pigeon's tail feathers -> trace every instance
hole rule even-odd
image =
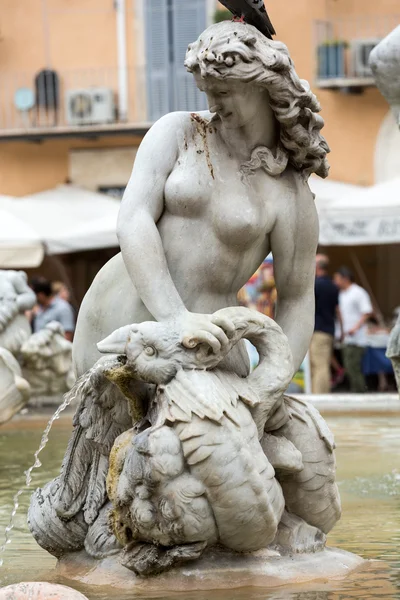
[[[256,10],[261,15],[259,30],[267,37],[271,40],[273,35],[276,35],[276,32],[269,17],[263,0],[256,0],[256,2],[253,0],[249,0],[249,3],[252,3]]]

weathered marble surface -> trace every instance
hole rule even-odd
[[[400,128],[400,24],[375,47],[370,56],[369,62],[378,88],[390,105],[395,115],[397,122]],[[387,356],[391,359],[395,374],[397,387],[400,395],[400,315],[399,315],[395,326],[391,333],[387,352]]]
[[[400,312],[399,314],[396,323],[390,334],[388,346],[387,351],[387,356],[391,359],[395,375],[397,387],[400,395]]]
[[[72,365],[72,343],[65,338],[64,331],[61,325],[57,322],[53,321],[40,331],[30,336],[22,345],[20,350],[22,359],[24,377],[29,381],[33,396],[60,396],[72,388],[75,380]]]
[[[370,55],[369,61],[375,79],[376,85],[391,107],[394,113],[397,122],[400,128],[400,24],[374,48]]]
[[[40,332],[32,334],[30,324],[25,313],[36,305],[36,296],[27,283],[27,276],[23,271],[0,270],[0,424],[8,420],[31,400],[33,404],[55,403],[59,405],[61,395],[71,388],[75,380],[72,365],[72,344],[66,340],[61,325],[55,322],[50,323]]]
[[[0,600],[88,600],[83,594],[69,587],[63,585],[53,584],[46,582],[26,582],[8,586],[0,589]]]
[[[99,559],[123,551],[120,560],[125,567],[143,576],[168,570],[179,563],[198,559],[208,547],[219,545],[238,552],[256,551],[269,546],[285,554],[323,550],[326,535],[340,517],[340,500],[335,480],[334,445],[332,435],[316,409],[304,402],[282,395],[293,375],[293,364],[289,344],[280,327],[266,316],[246,308],[234,307],[214,312],[213,321],[223,326],[230,336],[224,350],[213,352],[191,339],[186,349],[179,341],[179,328],[155,322],[147,322],[121,328],[98,345],[101,351],[111,353],[110,359],[101,359],[88,376],[81,379],[70,393],[80,396],[80,405],[74,421],[75,428],[59,477],[33,496],[29,513],[29,526],[38,543],[58,557],[84,548],[89,555]],[[218,367],[226,356],[244,336],[254,343],[260,355],[260,365],[245,379]],[[132,385],[135,381],[147,383],[149,396],[140,398]],[[108,380],[113,382],[114,390],[106,393]],[[127,428],[134,414],[133,427]]]
[[[30,395],[30,387],[28,382],[23,379],[20,366],[16,357],[19,357],[22,344],[31,336],[31,328],[28,320],[25,316],[25,312],[33,307],[36,302],[35,293],[28,287],[26,274],[22,271],[0,270],[0,424],[6,422],[28,402]]]
[[[272,551],[300,564],[323,554],[326,535],[340,516],[340,500],[335,480],[334,438],[321,417],[310,404],[283,395],[308,348],[314,325],[314,262],[319,233],[314,200],[306,180],[312,172],[327,177],[329,148],[321,133],[320,105],[307,84],[298,78],[286,47],[245,24],[224,22],[207,29],[188,49],[185,64],[208,99],[210,111],[168,114],[152,127],[141,144],[120,210],[118,233],[122,251],[99,272],[81,307],[73,346],[74,366],[79,379],[69,393],[79,404],[74,420],[74,430],[58,477],[32,496],[28,525],[39,544],[67,565],[91,557],[98,564],[111,559],[111,569],[120,561],[134,588],[138,579],[174,569],[179,563],[210,557],[222,546],[236,560],[249,560],[248,573],[260,551],[263,568]],[[272,250],[279,301],[276,322],[252,310],[237,307],[237,292]],[[243,337],[251,341],[259,351],[260,364],[250,375]]]
[[[22,376],[20,365],[13,355],[7,350],[0,347],[0,425],[9,420],[26,405],[30,397],[30,385]]]
[[[348,576],[352,571],[362,568],[366,561],[352,553],[332,548],[328,548],[321,552],[285,557],[267,549],[252,553],[240,554],[214,548],[198,560],[150,578],[137,577],[121,565],[117,556],[107,558],[97,561],[82,552],[69,555],[59,560],[56,573],[68,580],[81,582],[87,585],[100,586],[114,590],[136,590],[139,598],[145,592],[189,592],[193,590],[219,590],[246,587],[274,588],[292,584],[300,584],[320,580],[339,580]]]

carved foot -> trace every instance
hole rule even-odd
[[[284,510],[275,539],[272,546],[277,547],[282,554],[319,552],[324,549],[326,541],[326,536],[321,530],[307,523],[299,517]]]
[[[202,554],[207,545],[207,542],[198,542],[191,544],[181,545],[169,548],[142,543],[132,543],[124,549],[121,560],[121,564],[141,576],[147,576],[157,574],[169,569],[181,563],[198,559]]]

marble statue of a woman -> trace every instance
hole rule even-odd
[[[209,112],[192,113],[176,112],[161,118],[146,135],[138,151],[133,171],[122,202],[118,225],[121,253],[111,260],[98,274],[83,302],[78,319],[73,353],[78,376],[88,370],[99,357],[95,344],[124,324],[154,319],[158,321],[179,320],[183,337],[194,337],[218,348],[226,339],[224,331],[213,323],[210,314],[223,307],[237,304],[236,295],[269,252],[273,251],[276,283],[279,298],[276,319],[289,339],[296,368],[300,365],[308,348],[313,329],[314,258],[318,239],[318,222],[312,194],[306,181],[313,171],[324,178],[329,171],[326,156],[329,149],[320,132],[323,125],[318,102],[306,83],[298,78],[286,47],[282,43],[269,40],[252,27],[244,24],[225,22],[210,27],[189,47],[185,63],[208,98]],[[246,358],[238,351],[231,359],[240,373],[247,373]]]
[[[243,23],[224,22],[209,27],[187,50],[185,65],[207,96],[210,111],[170,113],[154,124],[140,146],[120,210],[118,229],[121,252],[100,271],[83,301],[77,324],[73,353],[78,380],[71,393],[80,402],[60,476],[33,495],[28,524],[39,544],[58,557],[80,550],[96,560],[123,551],[122,565],[142,576],[166,570],[183,561],[197,559],[207,548],[219,547],[245,553],[272,545],[282,553],[316,551],[324,547],[325,535],[340,517],[340,501],[336,485],[332,435],[317,411],[305,403],[282,395],[307,351],[314,324],[314,260],[318,238],[318,223],[313,197],[307,182],[311,172],[326,177],[328,146],[320,132],[323,125],[319,104],[306,83],[298,78],[286,47]],[[278,296],[277,322],[237,305],[237,293],[272,250]],[[250,376],[243,337],[254,342],[262,360]]]

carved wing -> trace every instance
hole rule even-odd
[[[69,520],[82,510],[87,524],[92,524],[98,515],[107,498],[106,489],[106,480],[109,462],[109,456],[113,443],[118,436],[132,426],[132,420],[127,399],[117,387],[107,379],[106,374],[109,369],[116,366],[116,358],[100,359],[96,365],[79,379],[69,393],[74,399],[80,402],[73,421],[74,429],[62,464],[60,476],[53,482],[54,507],[58,516],[65,520]]]
[[[333,436],[326,423],[315,407],[301,399],[285,396],[284,400],[289,417],[286,423],[280,428],[274,431],[274,435],[283,436],[292,442],[297,449],[301,452],[303,461],[303,469],[298,472],[279,475],[278,479],[282,487],[286,502],[287,509],[302,518],[308,523],[318,528],[325,533],[329,532],[340,517],[341,510],[339,493],[335,480],[335,472],[334,441]]]

